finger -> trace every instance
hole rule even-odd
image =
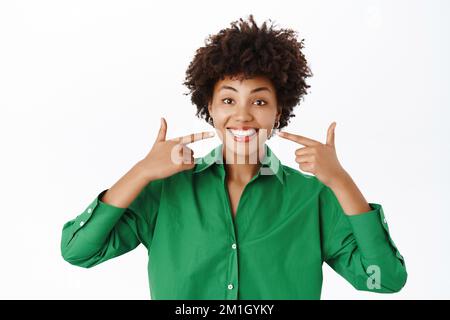
[[[295,155],[298,156],[309,154],[313,154],[314,153],[314,149],[310,147],[302,147],[304,148],[300,148],[295,151]]]
[[[306,172],[312,173],[315,174],[314,164],[312,163],[308,163],[307,162],[299,164],[300,169]]]
[[[299,163],[313,163],[314,161],[314,155],[305,155],[301,156],[297,156],[295,159],[296,162]]]
[[[182,152],[183,146],[179,144],[176,144],[176,145],[172,147],[171,154],[171,159],[172,163],[177,164],[181,164],[183,159],[182,160],[182,156],[183,150]]]
[[[166,137],[167,128],[167,124],[164,118],[162,117],[161,119],[161,123],[159,132],[157,136],[156,142],[158,142],[165,141]]]
[[[172,140],[182,144],[186,144],[190,143],[204,139],[210,138],[214,136],[215,134],[214,132],[210,131],[208,132],[203,132],[187,135],[185,136],[172,139]]]
[[[193,154],[193,150],[183,145],[182,154],[183,163],[186,164],[190,164],[194,161]]]
[[[181,151],[183,159],[191,159],[191,158],[193,155],[193,150],[182,144],[181,143],[182,149]]]
[[[335,144],[335,132],[336,122],[333,122],[329,127],[327,133],[327,141],[326,143],[331,146],[334,146]]]
[[[277,134],[281,137],[287,139],[301,144],[307,146],[314,146],[319,144],[321,143],[317,141],[303,136],[297,135],[291,133],[285,132],[278,132]]]
[[[187,157],[183,159],[183,163],[186,164],[190,164],[194,163],[194,158],[192,157]]]
[[[183,163],[185,168],[188,169],[193,169],[191,168],[195,167],[195,162],[193,158],[190,159],[183,162],[185,163]]]

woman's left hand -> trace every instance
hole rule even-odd
[[[333,122],[328,128],[326,145],[314,140],[306,137],[285,132],[279,132],[278,135],[283,138],[293,141],[305,146],[296,150],[295,153],[295,161],[299,164],[299,168],[304,171],[312,173],[323,183],[329,187],[339,181],[347,174],[343,167],[340,164],[337,157],[335,146],[335,136],[334,131],[336,126],[336,122]]]

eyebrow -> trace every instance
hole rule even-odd
[[[250,91],[252,92],[249,93],[253,93],[261,91],[267,91],[271,92],[271,90],[267,87],[259,87],[261,88],[256,88]],[[230,86],[224,85],[218,91],[226,89],[231,90],[237,92],[238,92],[238,90]]]

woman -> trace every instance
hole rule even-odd
[[[110,188],[102,191],[80,215],[65,224],[62,232],[61,251],[65,260],[77,266],[91,267],[132,250],[141,243],[149,250],[148,274],[152,299],[320,299],[323,261],[327,263],[357,289],[382,293],[397,292],[404,286],[407,276],[404,260],[390,237],[381,205],[367,202],[351,178],[337,160],[334,142],[335,122],[329,126],[326,144],[296,134],[278,132],[279,136],[294,141],[298,147],[294,152],[299,168],[315,175],[307,175],[283,165],[265,143],[275,132],[288,124],[294,107],[309,87],[305,81],[311,74],[294,31],[269,27],[264,23],[260,29],[250,14],[249,21],[232,22],[231,26],[210,37],[206,45],[198,50],[187,71],[185,84],[190,90],[192,101],[197,107],[197,114],[213,126],[223,143],[201,158],[195,158],[187,144],[214,136],[214,131],[167,139],[167,122],[162,118],[159,132],[151,151]]]

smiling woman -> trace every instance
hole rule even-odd
[[[190,90],[187,94],[191,94],[191,102],[197,106],[197,115],[212,123],[210,105],[215,93],[224,91],[246,95],[256,93],[269,93],[273,105],[279,111],[276,129],[281,129],[287,125],[290,117],[294,116],[292,112],[303,96],[307,94],[308,85],[305,80],[312,75],[303,52],[303,39],[298,41],[297,32],[291,29],[277,29],[265,22],[259,28],[251,14],[247,22],[242,19],[231,23],[231,27],[223,30],[207,39],[205,46],[198,49],[194,58],[187,69],[184,83]],[[253,78],[260,78],[243,92],[231,84],[219,81],[231,77],[238,80]]]
[[[244,188],[259,169],[265,157],[265,141],[273,135],[274,130],[284,128],[288,123],[290,118],[294,116],[293,109],[307,92],[308,86],[305,80],[312,75],[302,51],[303,41],[298,42],[295,30],[287,29],[278,30],[265,22],[259,28],[251,14],[247,22],[242,19],[231,23],[231,27],[209,37],[204,47],[198,49],[186,73],[185,85],[190,89],[191,100],[197,107],[197,116],[202,117],[214,127],[223,144],[222,153],[226,163],[227,183],[233,214],[236,214],[239,201]]]
[[[197,114],[213,126],[222,143],[202,158],[195,158],[187,144],[212,137],[215,132],[204,132],[167,140],[167,122],[162,118],[159,132],[150,152],[110,188],[99,193],[80,215],[64,224],[61,241],[61,251],[65,260],[75,265],[88,268],[128,252],[142,243],[149,252],[148,275],[152,299],[320,299],[322,284],[322,263],[327,263],[357,289],[382,293],[397,292],[405,285],[407,276],[404,259],[391,239],[381,204],[367,203],[350,177],[338,162],[334,142],[334,124],[329,128],[326,144],[296,134],[286,133],[281,137],[306,146],[295,151],[300,167],[310,168],[317,176],[310,176],[282,164],[265,142],[276,130],[286,126],[294,108],[309,87],[304,80],[311,75],[294,31],[269,27],[264,23],[260,29],[250,15],[249,21],[234,22],[231,27],[211,36],[205,47],[199,48],[187,71],[186,84],[191,91],[192,101],[197,107]]]
[[[227,157],[227,152],[234,154],[242,161],[233,161],[234,157],[228,157],[227,164],[240,163],[257,164],[252,155],[259,150],[258,157],[261,158],[263,154],[263,148],[267,137],[271,135],[272,131],[279,121],[281,114],[280,109],[277,104],[277,100],[275,90],[271,82],[268,78],[260,76],[245,80],[232,78],[227,76],[224,80],[219,80],[215,86],[212,99],[208,105],[208,112],[218,135],[224,143],[224,156]]]

